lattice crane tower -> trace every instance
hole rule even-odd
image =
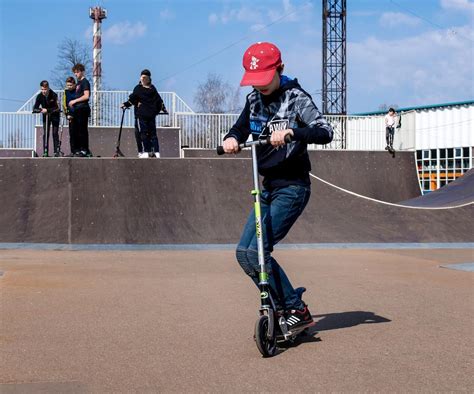
[[[347,115],[346,102],[346,0],[322,0],[322,4],[323,32],[322,37],[323,41],[322,46],[322,100],[323,114],[329,115]],[[334,124],[335,128],[335,141],[338,148],[346,148],[346,118],[342,116],[339,121]]]

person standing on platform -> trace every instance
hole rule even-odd
[[[74,120],[74,107],[69,107],[70,101],[76,99],[76,82],[73,76],[66,79],[66,88],[63,94],[63,101],[62,105],[64,114],[68,122],[69,135],[71,156],[76,156],[80,155],[80,150],[77,143],[78,139],[77,132],[75,128],[77,123]]]
[[[387,151],[392,152],[394,151],[393,146],[393,144],[395,128],[397,124],[397,118],[395,110],[391,107],[388,112],[385,116],[386,136],[386,140],[387,146],[386,144],[385,150],[389,150]]]
[[[33,113],[42,113],[43,129],[43,157],[49,157],[49,138],[51,127],[52,126],[53,141],[54,149],[54,157],[60,157],[59,135],[60,111],[58,101],[58,96],[54,91],[50,89],[48,81],[44,80],[40,82],[41,92],[37,95],[33,109]]]
[[[134,89],[128,100],[122,104],[122,108],[129,108],[134,105],[135,123],[135,135],[137,144],[138,158],[160,157],[159,148],[159,143],[156,130],[156,116],[161,113],[168,114],[163,101],[156,88],[151,82],[151,72],[146,69],[141,72],[140,82]]]
[[[75,131],[77,136],[77,142],[78,156],[83,157],[91,157],[92,154],[89,148],[89,141],[88,122],[91,112],[89,102],[91,89],[89,81],[85,77],[85,66],[79,63],[74,65],[72,69],[77,79],[76,92],[76,98],[71,100],[68,105],[74,112]]]

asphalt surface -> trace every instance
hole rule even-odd
[[[440,265],[473,262],[473,249],[427,250],[276,250],[275,255],[296,286],[305,285],[308,289],[305,298],[317,322],[316,331],[269,359],[262,358],[253,341],[253,332],[259,301],[257,291],[235,261],[233,251],[68,251],[0,250],[0,263],[0,393],[43,393],[224,392],[473,392],[474,328],[474,273],[441,268]]]

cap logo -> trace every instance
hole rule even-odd
[[[249,68],[251,69],[249,70],[254,70],[258,68],[258,64],[257,63],[261,60],[259,59],[254,56],[252,56]]]

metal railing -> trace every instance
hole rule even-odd
[[[40,91],[37,91],[26,103],[21,106],[17,112],[4,112],[0,113],[0,148],[35,148],[35,126],[41,125],[41,116],[32,113],[36,98]],[[92,93],[90,105],[93,111],[97,99],[101,104],[99,116],[95,118],[90,117],[90,126],[113,127],[119,127],[122,114],[122,111],[120,107],[123,102],[127,101],[131,91],[101,91]],[[195,112],[174,92],[159,92],[170,115],[161,115],[156,118],[158,127],[169,126],[173,126],[174,113],[191,114]],[[134,118],[133,109],[125,112],[124,123],[124,127],[134,127]],[[58,93],[59,106],[62,106],[62,102],[64,91],[52,89]],[[97,120],[98,124],[93,124],[93,119]]]
[[[160,92],[170,115],[161,115],[156,118],[158,127],[168,126],[179,127],[181,131],[182,145],[192,148],[200,148],[213,149],[222,143],[222,139],[236,121],[239,114],[222,114],[194,113],[190,107],[174,92]],[[325,117],[331,124],[335,133],[333,141],[327,145],[310,145],[309,149],[383,150],[385,146],[385,128],[383,115],[371,116],[337,116],[329,115]],[[35,94],[15,113],[0,113],[0,147],[9,148],[15,147],[34,148],[35,125],[39,125],[41,120],[40,116],[31,114],[36,96]],[[127,101],[130,91],[100,91],[92,94],[91,101],[91,107],[98,99],[101,105],[100,113],[94,118],[98,123],[90,126],[111,127],[119,127],[122,113],[120,106],[123,102]],[[395,132],[394,146],[396,150],[415,150],[416,124],[415,111],[402,114],[402,127]],[[134,117],[133,110],[126,111],[124,122],[124,127],[134,127]],[[58,91],[58,98],[61,104],[63,91]]]
[[[90,124],[94,126],[116,126],[120,124],[121,112],[120,105],[127,100],[132,91],[99,91],[91,93],[90,104],[92,110],[95,110],[97,101],[100,103],[100,110],[95,125],[93,121],[94,117],[91,117]],[[185,113],[195,113],[175,92],[159,92],[170,115],[171,116],[161,116],[157,117],[157,126],[170,125],[172,114],[176,112]],[[24,104],[20,108],[17,112],[21,113],[26,112],[32,112],[36,97],[41,92],[38,91]],[[124,120],[124,126],[129,127],[133,127],[134,123],[133,115],[130,110]],[[58,94],[58,100],[61,107],[64,91],[52,89]]]
[[[181,128],[182,145],[191,148],[200,148],[213,149],[222,144],[222,138],[230,129],[234,124],[239,116],[238,114],[209,114],[197,113],[193,114],[183,113],[174,113],[173,126]]]
[[[312,144],[307,147],[311,150],[324,149],[374,150],[382,150],[386,147],[384,116],[341,116],[327,115],[326,119],[334,129],[334,137],[332,143],[325,145]],[[183,145],[192,148],[214,149],[222,143],[222,139],[239,117],[239,114],[190,114],[174,113],[173,125],[181,128]],[[414,113],[403,115],[402,127],[395,132],[394,147],[398,150],[415,150],[415,142]],[[344,148],[343,133],[344,127],[346,138]]]
[[[35,125],[39,124],[41,116],[37,114],[32,114],[29,112],[2,112],[0,115],[0,148],[5,149],[21,149],[34,148],[36,143],[35,136]]]

